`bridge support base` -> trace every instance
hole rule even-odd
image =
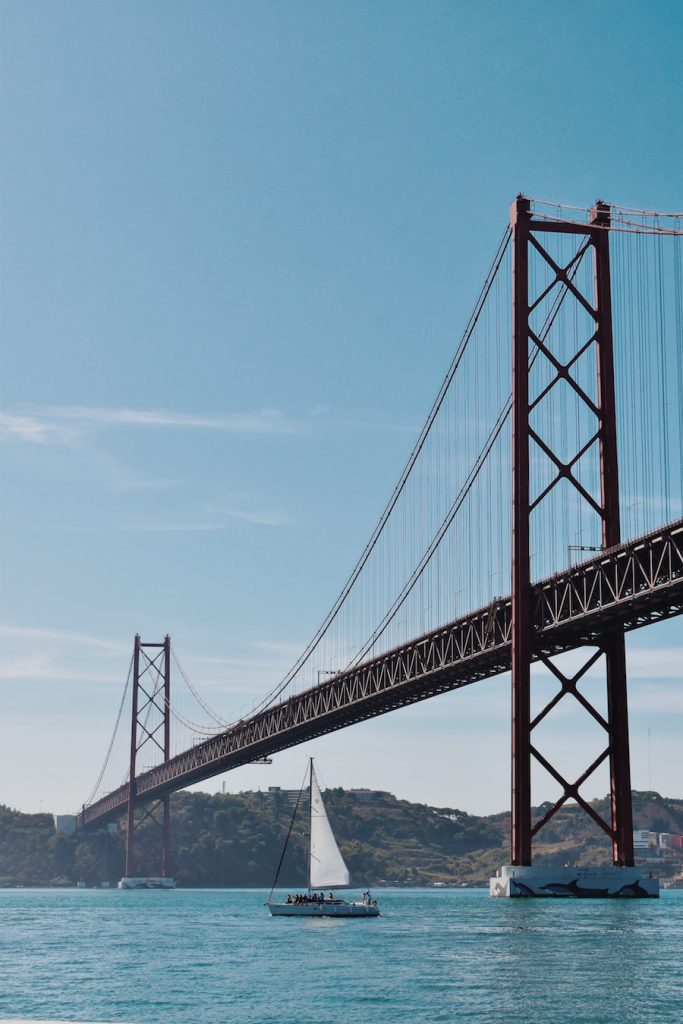
[[[659,898],[659,879],[652,878],[647,871],[636,867],[543,867],[506,865],[502,867],[497,875],[490,879],[490,895],[494,897],[581,898]]]
[[[166,876],[158,876],[154,877],[124,877],[118,883],[118,889],[176,889],[176,883],[173,878]]]

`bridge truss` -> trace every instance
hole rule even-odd
[[[343,672],[238,724],[137,776],[137,799],[151,800],[322,735],[510,670],[511,664],[511,600],[509,596],[347,672]],[[535,661],[587,645],[598,645],[605,629],[616,626],[628,631],[683,613],[683,519],[664,530],[623,545],[535,585],[532,596]],[[82,810],[77,819],[78,827],[103,824],[120,816],[128,809],[129,790],[126,784]]]

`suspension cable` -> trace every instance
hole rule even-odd
[[[477,457],[463,485],[436,533],[404,587],[370,637],[348,664],[345,671],[358,666],[372,648],[376,641],[395,617],[431,560],[441,541],[472,488],[502,429],[512,408],[512,395],[509,393],[507,400]],[[545,341],[568,293],[568,289],[563,289],[556,297],[539,334],[540,341]],[[578,271],[584,255],[590,243],[586,241],[578,250],[569,265],[568,281],[573,281]],[[541,350],[536,346],[529,360],[529,369],[532,368]]]
[[[280,696],[312,653],[336,616],[370,556],[387,521],[397,503],[421,451],[469,343],[483,307],[499,269],[511,238],[511,228],[507,226],[502,237],[471,317],[417,441],[395,488],[363,552],[332,608],[308,645],[281,682],[252,709],[252,714],[256,714],[270,705]]]
[[[99,788],[110,758],[121,718],[130,681],[133,665],[134,656],[131,656],[128,672],[124,689],[118,711],[114,728],[101,771],[93,788],[86,800],[83,806],[88,806],[92,801]]]
[[[222,718],[215,712],[211,708],[202,698],[193,685],[179,660],[174,647],[172,645],[171,650],[173,658],[187,687],[205,712],[220,726],[224,728],[231,724]]]

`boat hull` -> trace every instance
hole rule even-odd
[[[295,903],[267,903],[272,916],[277,916],[318,918],[322,917],[357,917],[367,918],[380,916],[379,907],[375,904],[359,903],[353,903],[345,901],[325,901],[299,904]]]

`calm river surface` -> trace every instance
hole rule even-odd
[[[263,904],[267,892],[238,890],[179,890],[172,892],[131,892],[84,890],[0,890],[0,1019],[29,1018],[169,1024],[334,1024],[457,1022],[553,1024],[665,1024],[683,1021],[683,890],[664,892],[660,901],[491,900],[485,891],[378,890],[383,917],[369,920],[314,920],[272,919]]]

